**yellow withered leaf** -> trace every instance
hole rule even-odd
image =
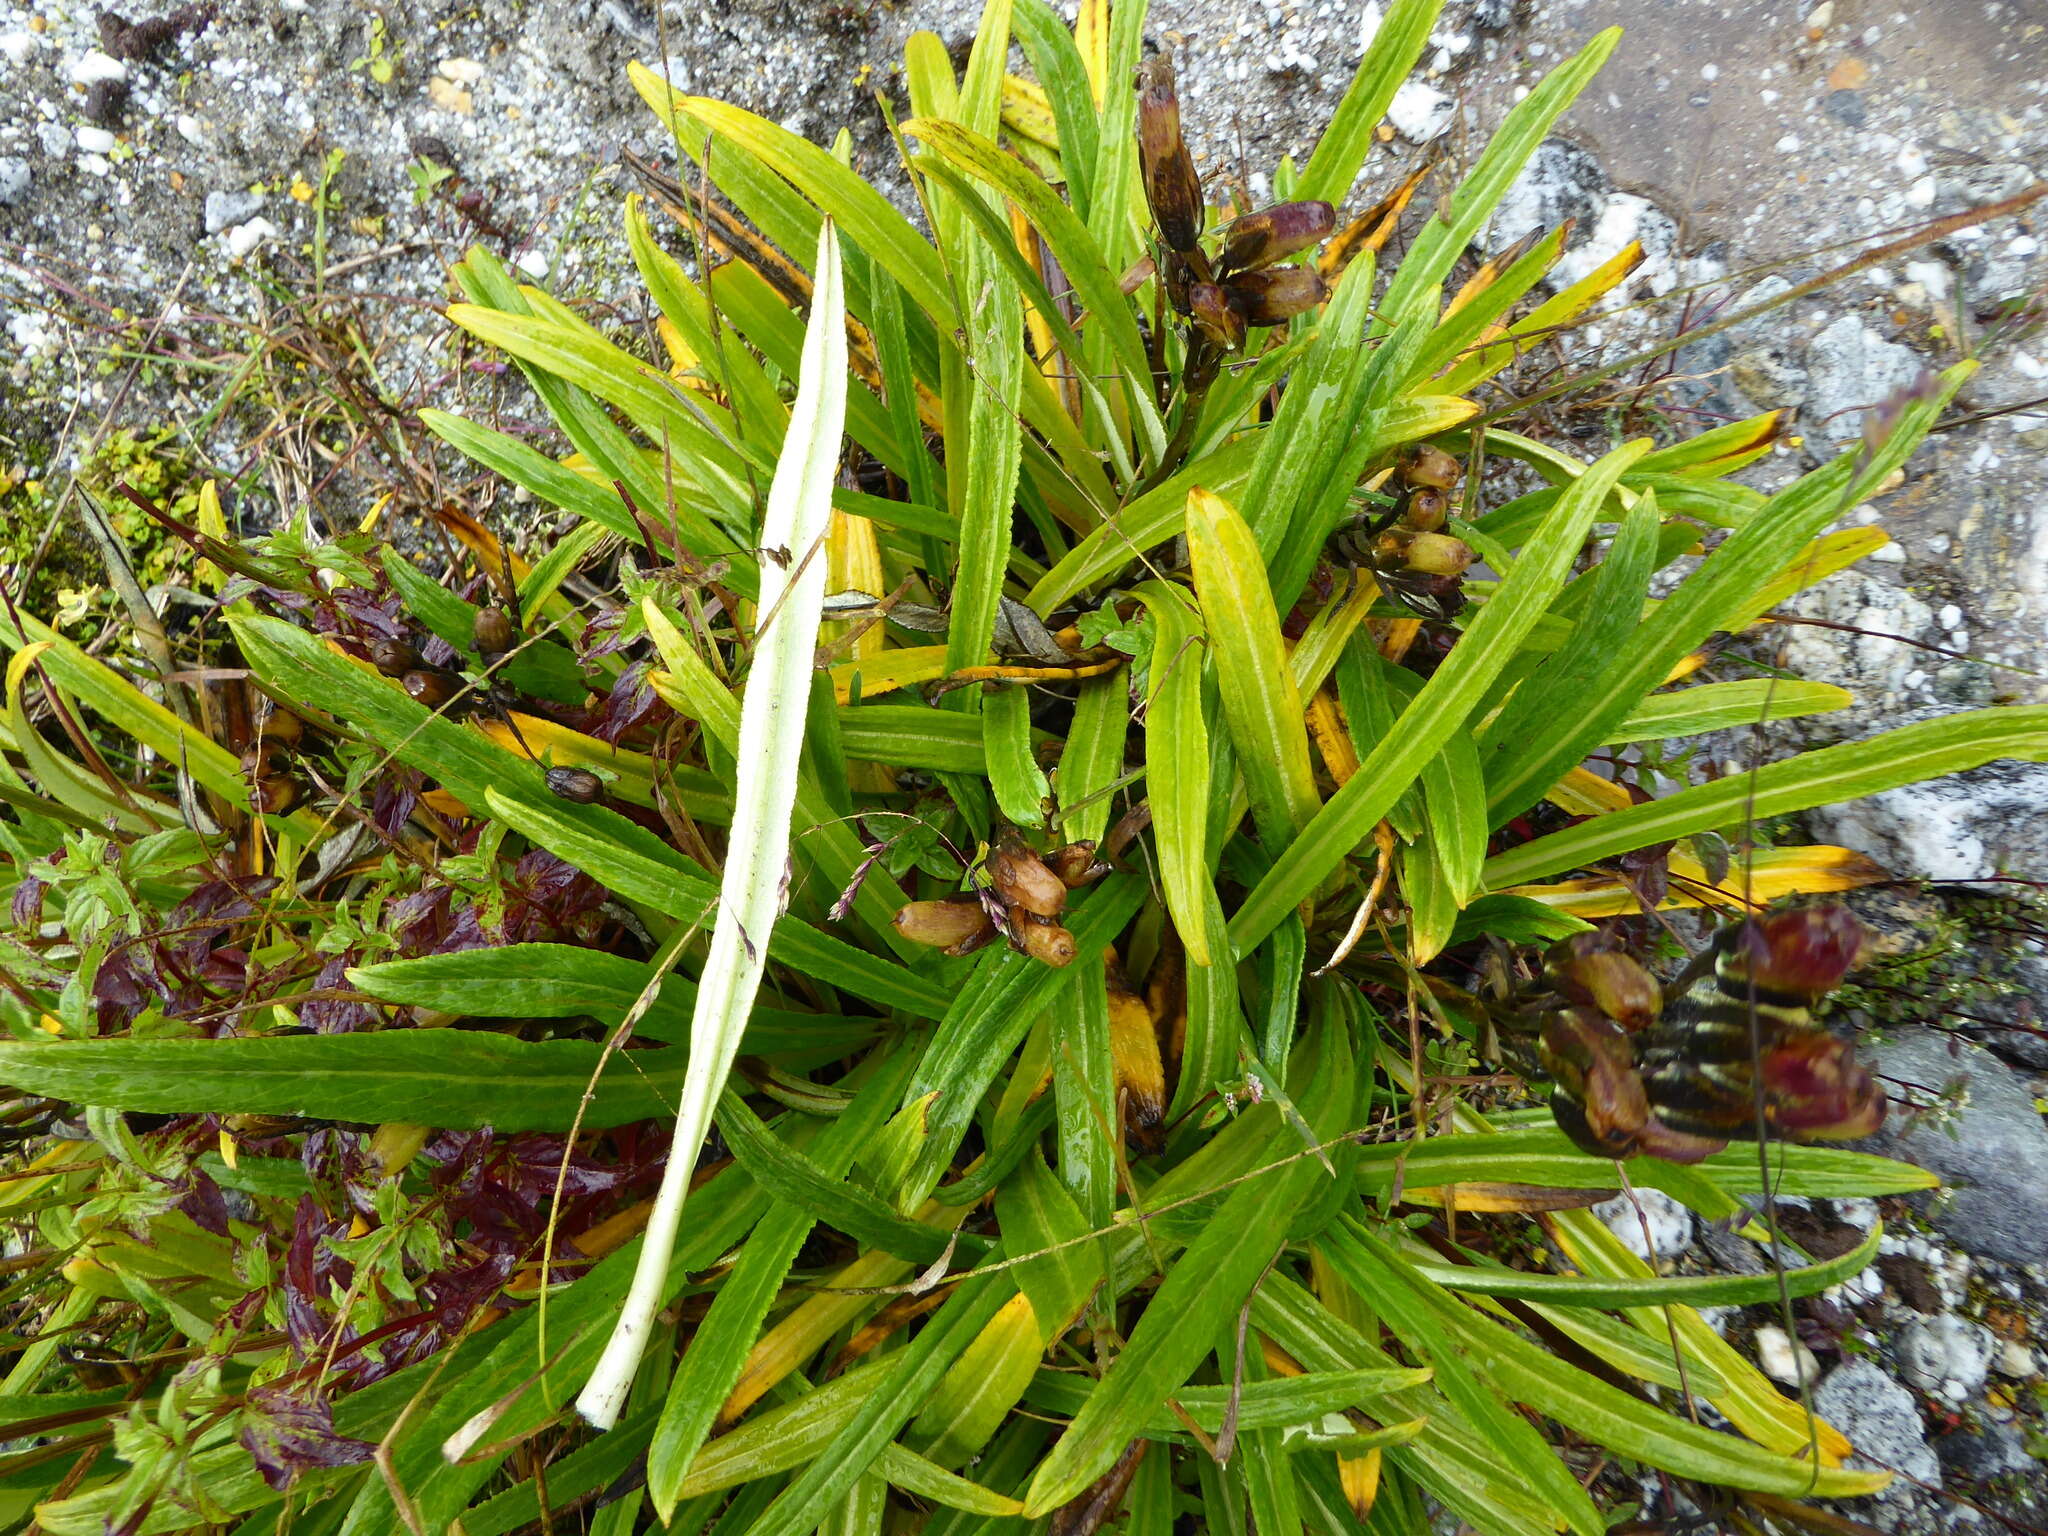
[[[1351,220],[1326,243],[1317,260],[1317,267],[1325,281],[1334,284],[1355,257],[1366,252],[1379,252],[1392,236],[1400,216],[1424,178],[1434,166],[1425,164],[1412,173],[1401,185]]]
[[[1573,767],[1546,793],[1545,798],[1571,815],[1583,816],[1607,814],[1626,809],[1633,803],[1624,787],[1582,767]]]
[[[1375,1447],[1358,1456],[1339,1456],[1338,1461],[1340,1483],[1347,1503],[1359,1521],[1368,1518],[1375,1502],[1379,1485],[1382,1460],[1382,1449]]]
[[[1562,1189],[1511,1183],[1474,1182],[1443,1186],[1404,1189],[1401,1198],[1408,1203],[1472,1213],[1544,1212],[1585,1208],[1615,1196],[1616,1190]]]
[[[1827,894],[1889,880],[1890,874],[1861,853],[1829,844],[1757,849],[1744,868],[1732,868],[1718,884],[1709,881],[1704,866],[1682,847],[1673,850],[1668,862],[1672,880],[1660,910],[1713,906],[1739,912],[1748,903],[1762,904],[1789,895]],[[1614,877],[1595,876],[1551,884],[1518,886],[1509,891],[1585,919],[1635,914],[1640,908],[1636,896]]]
[[[1001,110],[1002,125],[1014,134],[1055,151],[1059,148],[1056,120],[1047,95],[1036,83],[1007,73],[1004,77]]]
[[[1879,527],[1856,527],[1825,533],[1808,544],[1779,574],[1771,579],[1724,627],[1732,633],[1746,629],[1789,598],[1891,543],[1890,535]]]
[[[947,674],[946,647],[941,645],[886,650],[874,657],[858,657],[838,664],[831,669],[835,696],[842,705],[850,702],[857,678],[861,698],[868,699],[918,683],[935,680]]]
[[[1548,260],[1553,263],[1560,254],[1569,225],[1568,221],[1549,231],[1534,229],[1506,249],[1487,259],[1461,286],[1444,308],[1442,319],[1448,320],[1494,285],[1512,267],[1540,243],[1547,242],[1552,248]]]

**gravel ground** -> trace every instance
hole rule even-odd
[[[242,480],[244,514],[261,519],[304,499],[353,523],[372,484],[425,500],[450,470],[406,419],[417,405],[480,400],[516,415],[523,403],[456,359],[439,316],[448,263],[479,240],[557,293],[625,321],[643,316],[617,232],[621,145],[659,154],[651,119],[623,81],[627,59],[663,57],[678,86],[739,101],[819,140],[850,125],[862,169],[901,193],[868,91],[892,90],[904,37],[927,28],[964,53],[979,7],[950,0],[720,0],[671,6],[427,0],[383,11],[338,0],[226,0],[205,25],[157,41],[102,24],[96,9],[12,1],[0,27],[0,497],[9,517],[35,508],[30,482],[58,485],[102,423],[180,430],[197,465]],[[1531,83],[1605,25],[1628,29],[1619,52],[1504,206],[1492,244],[1568,214],[1579,220],[1569,277],[1635,237],[1650,251],[1630,297],[1588,340],[1613,355],[1820,273],[1858,243],[2016,193],[2048,173],[2048,1],[1453,0],[1356,191],[1361,202],[1427,156],[1465,164]],[[1833,740],[1960,706],[2048,699],[2048,341],[2007,312],[2048,283],[2048,211],[1970,226],[1680,355],[1681,379],[1625,378],[1632,425],[1659,411],[1679,427],[1781,406],[1798,410],[1798,431],[1753,475],[1769,488],[1855,437],[1862,413],[1927,366],[1980,359],[1955,418],[1859,521],[1882,523],[1895,544],[1806,602],[1807,615],[1877,634],[1793,629],[1783,659],[1857,691],[1860,707],[1809,732]],[[1908,1490],[1859,1516],[1897,1530],[1949,1529],[1980,1522],[1960,1493],[2039,1524],[2040,1356],[2032,1341],[2048,1315],[2048,1203],[2038,1219],[1983,1225],[1897,1208],[1884,1267],[1811,1305],[1796,1345],[1764,1313],[1726,1320],[1789,1380],[1818,1365],[1823,1403],[1869,1452],[1949,1490],[1941,1499]],[[1281,154],[1306,155],[1378,19],[1379,4],[1158,0],[1149,31],[1178,50],[1190,136],[1204,172],[1260,191]],[[2007,767],[1852,807],[1823,828],[1902,870],[1948,878],[2048,871],[2048,770]],[[1945,1072],[1975,1076],[1970,1102],[2014,1160],[2048,1171],[2034,1035],[2012,1033]],[[332,317],[353,311],[368,343],[355,365],[377,432],[332,430],[292,386],[291,360],[333,343]],[[1668,1262],[1695,1264],[1722,1245],[1686,1225]],[[426,189],[407,170],[422,148],[460,176]],[[1816,1224],[1860,1232],[1872,1211],[1816,1211]],[[2012,1172],[1952,1166],[1958,1183]],[[128,367],[144,345],[174,362]]]

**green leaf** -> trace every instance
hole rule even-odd
[[[1024,164],[961,126],[943,121],[918,119],[904,124],[903,129],[953,164],[973,174],[1017,205],[1042,235],[1088,317],[1089,325],[1106,333],[1124,379],[1150,382],[1151,370],[1131,304],[1119,287],[1119,273],[1110,266],[1082,219]],[[1155,454],[1164,448],[1164,435],[1156,405],[1147,386],[1126,392]]]
[[[720,1100],[718,1122],[736,1156],[760,1186],[782,1201],[828,1223],[858,1240],[866,1249],[891,1253],[924,1265],[935,1261],[953,1245],[953,1234],[899,1216],[873,1194],[851,1184],[773,1135],[737,1094],[727,1090]],[[964,1239],[971,1250],[978,1240]]]
[[[1276,861],[1231,920],[1231,937],[1239,952],[1246,952],[1344,861],[1452,734],[1464,728],[1466,717],[1502,667],[1506,665],[1561,586],[1606,495],[1623,470],[1649,447],[1640,441],[1617,449],[1592,466],[1568,493],[1466,631],[1462,639],[1354,776],[1329,800],[1304,833]]]
[[[753,1232],[725,1283],[720,1285],[675,1374],[646,1449],[649,1493],[664,1520],[674,1511],[681,1487],[722,1406],[738,1380],[768,1312],[816,1219],[813,1210],[779,1201]],[[897,1097],[911,1057],[905,1051],[883,1058],[881,1070],[861,1086],[848,1110],[820,1132],[807,1162],[826,1178],[842,1177],[868,1138],[875,1134]],[[803,1156],[750,1116],[750,1130],[799,1157]],[[603,1439],[632,1441],[624,1435]]]
[[[999,1273],[966,1276],[908,1345],[887,1359],[887,1376],[859,1405],[854,1414],[824,1450],[808,1461],[763,1517],[749,1528],[748,1536],[802,1536],[815,1522],[816,1512],[841,1498],[863,1472],[878,1464],[896,1434],[909,1422],[951,1363],[976,1338],[1014,1290]],[[900,1473],[901,1462],[893,1459],[882,1466],[893,1481]]]
[[[981,697],[982,737],[990,786],[1005,817],[1018,826],[1042,826],[1045,820],[1044,803],[1051,787],[1034,754],[1030,717],[1031,695],[1025,688],[1002,688]]]
[[[1198,487],[1190,492],[1187,514],[1190,559],[1220,686],[1220,695],[1263,844],[1278,853],[1313,819],[1320,807],[1310,763],[1303,709],[1282,641],[1277,611],[1257,543],[1245,522],[1226,501]]]
[[[1145,736],[1147,785],[1164,902],[1181,936],[1191,965],[1210,966],[1206,909],[1216,898],[1206,842],[1211,764],[1208,727],[1203,710],[1202,677],[1207,647],[1186,591],[1159,580],[1141,585],[1136,592],[1153,616],[1154,647],[1149,666]]]
[[[1545,1302],[1556,1306],[1614,1308],[1683,1304],[1695,1306],[1775,1303],[1783,1293],[1798,1298],[1818,1293],[1862,1271],[1876,1256],[1883,1226],[1879,1222],[1864,1241],[1841,1256],[1818,1264],[1758,1275],[1663,1276],[1639,1280],[1590,1279],[1582,1276],[1526,1273],[1491,1267],[1456,1265],[1425,1259],[1410,1260],[1418,1275],[1457,1291]]]
[[[1489,888],[1501,889],[1660,842],[1732,824],[1748,816],[1769,817],[1847,801],[2004,759],[2048,762],[2048,706],[1965,711],[1922,722],[1860,741],[1806,752],[1764,766],[1753,774],[1736,775],[1590,820],[1507,851],[1488,861],[1482,875]]]
[[[1908,405],[1882,450],[1873,455],[1853,448],[1774,495],[1762,510],[1733,531],[1676,591],[1657,606],[1594,681],[1574,687],[1566,717],[1576,725],[1576,734],[1562,737],[1554,730],[1519,746],[1500,737],[1507,760],[1488,764],[1489,798],[1496,824],[1532,803],[1667,677],[1678,661],[1723,626],[1827,524],[1845,515],[1906,458],[1974,367],[1967,362],[1947,369],[1932,397]]]
[[[1016,1048],[1034,1017],[1051,1003],[1081,967],[1100,966],[1102,950],[1127,923],[1144,895],[1143,883],[1125,875],[1112,875],[1070,908],[1066,923],[1076,941],[1077,957],[1068,968],[1055,970],[1005,947],[987,949],[941,1021],[905,1099],[905,1113],[923,1118],[922,1133],[896,1202],[899,1209],[915,1208],[936,1186],[968,1130],[984,1093]]]
[[[1098,147],[1098,116],[1084,63],[1066,26],[1045,0],[1015,0],[1012,18],[1015,34],[1052,106],[1059,139],[1060,162],[1070,203],[1082,220],[1088,219]]]
[[[500,1034],[446,1029],[408,1029],[351,1034],[207,1039],[109,1039],[28,1043],[0,1041],[0,1081],[26,1093],[134,1112],[293,1115],[365,1123],[401,1121],[449,1129],[567,1130],[600,1062],[600,1044],[577,1040],[526,1042]],[[582,1123],[591,1130],[664,1116],[683,1077],[684,1053],[658,1050],[613,1054]]]
[[[635,1004],[650,978],[648,964],[604,952],[570,945],[534,943],[461,951],[350,968],[346,976],[352,986],[386,1001],[472,1017],[557,1018],[592,1016],[615,1026]],[[824,1047],[844,1052],[880,1030],[882,1020],[757,1007],[749,1017],[747,1047],[751,1054],[776,1055]],[[686,1045],[696,989],[687,979],[670,973],[634,1030],[639,1036]]]
[[[1510,797],[1518,799],[1532,778],[1555,769],[1545,788],[1597,744],[1597,722],[1589,733],[1581,702],[1587,689],[1612,668],[1614,655],[1624,651],[1637,626],[1647,592],[1657,545],[1658,518],[1654,498],[1644,495],[1626,515],[1601,564],[1586,578],[1588,598],[1568,640],[1539,670],[1524,680],[1502,708],[1478,733],[1478,749],[1489,786],[1500,786],[1498,793],[1489,792],[1489,821],[1497,826],[1525,807],[1507,804]]]
[[[1797,717],[1848,708],[1855,700],[1849,691],[1829,684],[1790,679],[1762,678],[1701,685],[1653,695],[1643,700],[1615,729],[1607,744],[1665,739],[1754,726],[1772,720]]]

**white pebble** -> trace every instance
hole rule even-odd
[[[26,63],[36,49],[35,35],[24,30],[0,34],[0,54],[17,66]]]
[[[2010,359],[2013,370],[2026,378],[2038,381],[2048,377],[2048,365],[2037,359],[2029,353],[2016,350]]]
[[[104,178],[111,173],[111,165],[102,154],[88,152],[81,154],[77,163],[80,170],[99,178]]]
[[[180,136],[189,144],[199,148],[206,143],[204,131],[199,119],[189,113],[179,113],[175,119],[175,127]]]
[[[103,80],[127,80],[128,68],[125,64],[98,50],[93,50],[86,53],[71,66],[69,73],[73,83],[88,86]]]
[[[1450,127],[1456,104],[1451,97],[1422,82],[1411,80],[1401,85],[1394,96],[1387,113],[1388,120],[1402,137],[1417,145],[1426,143],[1440,136]]]
[[[472,85],[483,78],[486,72],[485,66],[476,60],[459,57],[442,59],[437,66],[437,73],[447,79],[463,85]]]
[[[1635,1256],[1653,1261],[1675,1257],[1692,1245],[1693,1219],[1690,1210],[1672,1197],[1654,1189],[1638,1189],[1632,1197],[1626,1194],[1594,1205],[1593,1212]],[[1654,1253],[1645,1251],[1645,1225]]]
[[[1818,1360],[1807,1347],[1790,1339],[1781,1327],[1765,1326],[1756,1330],[1755,1339],[1759,1366],[1768,1376],[1786,1385],[1799,1386],[1809,1384],[1818,1378],[1819,1371]]]
[[[1926,172],[1928,165],[1927,159],[1917,145],[1909,142],[1902,147],[1897,155],[1896,162],[1901,173],[1908,178],[1918,178]]]
[[[259,217],[230,228],[221,237],[231,257],[238,259],[246,256],[266,240],[276,238],[280,232],[268,218]]]
[[[74,130],[74,137],[79,148],[92,154],[106,155],[114,149],[116,142],[115,134],[105,128],[93,125],[81,125]]]
[[[519,255],[514,264],[523,273],[536,280],[545,277],[549,269],[549,261],[538,249],[528,249]]]
[[[2006,1340],[2002,1347],[1995,1367],[2000,1375],[2017,1378],[2024,1378],[2036,1374],[2039,1368],[2038,1358],[2030,1347],[2016,1340]]]
[[[1367,0],[1360,7],[1358,41],[1358,46],[1361,53],[1369,49],[1384,18],[1383,10],[1379,0]]]
[[[2021,235],[2013,238],[2006,247],[2006,254],[2023,257],[2032,255],[2039,250],[2039,242],[2035,237],[2028,235]]]
[[[1937,613],[1937,623],[1943,630],[1952,631],[1960,626],[1963,615],[1958,605],[1946,604]]]
[[[1710,63],[1702,66],[1700,73],[1701,77],[1704,81],[1711,82],[1717,80],[1719,72],[1718,65]]]
[[[1779,154],[1789,154],[1799,151],[1802,142],[1797,134],[1786,134],[1777,140],[1774,147]]]

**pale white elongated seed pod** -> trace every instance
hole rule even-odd
[[[843,280],[834,224],[828,218],[822,227],[796,400],[770,489],[763,525],[756,644],[742,695],[734,807],[716,924],[698,990],[676,1135],[622,1312],[577,1405],[585,1420],[610,1429],[621,1412],[658,1310],[695,1160],[738,1048],[756,994],[783,898],[793,809],[827,574],[824,549],[845,416],[847,365]]]

